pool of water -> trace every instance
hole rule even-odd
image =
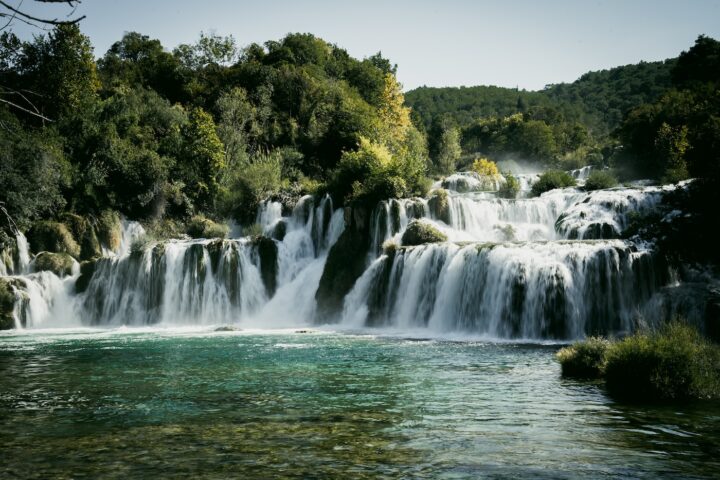
[[[607,396],[600,384],[563,380],[553,355],[559,346],[506,344],[471,341],[428,340],[328,332],[212,332],[173,330],[90,331],[17,332],[0,334],[0,478],[281,478],[285,477],[346,478],[717,478],[720,474],[720,407],[716,402],[672,407],[620,405]]]

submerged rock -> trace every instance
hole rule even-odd
[[[443,242],[447,241],[447,236],[432,225],[430,223],[418,220],[413,220],[408,226],[403,234],[401,242],[403,246],[414,246],[423,244]]]
[[[233,325],[224,325],[214,329],[215,332],[229,332],[242,331],[242,329]]]
[[[72,274],[72,270],[75,263],[74,259],[69,254],[65,253],[40,252],[34,259],[33,264],[35,271],[49,271],[61,277]]]

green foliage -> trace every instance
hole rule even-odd
[[[77,24],[64,24],[56,26],[47,36],[37,36],[32,43],[23,43],[23,54],[19,59],[18,69],[22,76],[22,88],[41,94],[39,105],[35,105],[43,114],[57,120],[85,109],[96,99],[96,93],[100,86],[92,48],[89,38],[81,33]]]
[[[185,193],[198,211],[207,211],[213,204],[220,187],[219,181],[225,171],[224,150],[223,145],[217,134],[215,124],[211,116],[199,107],[191,111],[188,121],[181,129],[183,144],[177,169],[177,175],[186,185]]]
[[[229,227],[226,225],[217,223],[201,215],[195,215],[187,222],[187,234],[194,238],[225,238],[229,232]]]
[[[456,127],[448,126],[443,128],[437,148],[436,165],[436,172],[447,174],[453,173],[456,169],[458,161],[462,153],[460,142],[460,130]]]
[[[556,170],[549,170],[542,174],[538,180],[532,186],[532,193],[537,196],[541,195],[543,193],[553,189],[569,187],[576,185],[576,181],[571,175],[564,171]]]
[[[583,378],[596,378],[601,377],[604,372],[606,353],[611,344],[608,340],[597,337],[591,337],[583,341],[574,343],[573,345],[563,348],[556,353],[556,357],[561,365],[562,375],[566,377]]]
[[[70,176],[70,166],[63,154],[58,137],[50,130],[38,132],[24,129],[5,107],[0,107],[0,133],[0,202],[12,216],[16,224],[23,230],[36,219],[53,216],[65,206],[66,202],[61,190],[68,184]]]
[[[619,130],[619,137],[627,148],[615,160],[616,165],[625,171],[627,176],[643,176],[674,182],[692,176],[720,181],[720,81],[715,73],[720,70],[720,42],[701,35],[690,50],[681,54],[672,72],[674,89],[668,91],[655,102],[642,105],[630,112]]]
[[[447,242],[447,236],[436,228],[431,224],[425,221],[413,220],[408,226],[403,234],[401,241],[403,246],[412,246],[430,243]]]
[[[498,191],[498,196],[501,198],[512,199],[516,198],[520,190],[520,183],[515,176],[508,172],[503,174],[505,181],[500,187]]]
[[[223,215],[233,218],[241,223],[246,224],[254,219],[259,203],[279,191],[282,186],[282,164],[280,152],[272,152],[268,154],[260,154],[254,157],[249,164],[230,173],[222,190],[219,205],[219,210]]]
[[[628,399],[649,401],[716,398],[720,397],[720,348],[704,339],[700,335],[693,327],[674,321],[657,332],[633,335],[611,346],[607,352],[605,372],[607,387],[611,394]]]
[[[593,170],[588,177],[584,186],[584,189],[590,191],[611,188],[617,185],[618,181],[616,177],[611,172],[604,170]]]

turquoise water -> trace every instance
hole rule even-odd
[[[621,406],[608,397],[599,384],[562,380],[553,356],[557,346],[502,344],[468,341],[415,340],[327,332],[223,333],[182,331],[42,332],[0,335],[0,478],[338,478],[653,478],[712,478],[720,475],[720,407],[716,404],[688,405],[680,407]]]

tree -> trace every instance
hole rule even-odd
[[[197,211],[207,210],[211,207],[219,189],[219,181],[225,171],[224,150],[222,142],[218,137],[215,124],[211,116],[200,108],[195,108],[190,113],[188,122],[181,129],[183,144],[181,156],[177,165],[178,175],[185,183],[187,196],[192,200]]]
[[[688,134],[688,129],[685,125],[674,128],[663,122],[658,131],[655,140],[655,150],[661,161],[665,167],[663,177],[664,181],[673,183],[688,178],[688,170],[685,155],[689,147]]]
[[[97,99],[97,92],[100,86],[93,55],[93,51],[89,38],[81,33],[77,24],[62,24],[57,26],[45,37],[37,37],[33,43],[24,44],[19,67],[20,72],[28,89],[38,94],[40,99],[37,103],[42,114],[47,117],[54,119],[75,114]]]
[[[460,144],[460,130],[456,127],[447,126],[443,129],[438,147],[438,152],[436,162],[436,167],[439,172],[447,174],[455,171],[457,162],[460,157],[462,152]]]
[[[21,8],[23,1],[16,8],[5,1],[0,1],[0,19],[8,18],[7,22],[0,26],[0,31],[4,30],[12,26],[14,21],[16,21],[39,28],[46,26],[52,26],[76,24],[85,18],[85,15],[73,18],[74,12],[81,0],[34,0],[35,3],[58,4],[66,4],[72,9],[65,19],[41,17],[29,14]]]

